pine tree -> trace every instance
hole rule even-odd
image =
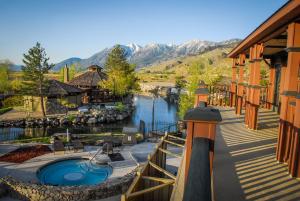
[[[29,95],[39,96],[40,98],[41,106],[43,115],[45,118],[44,98],[47,92],[47,88],[48,84],[45,74],[55,65],[48,63],[49,59],[46,54],[45,49],[41,47],[40,43],[36,43],[36,46],[35,46],[28,50],[28,54],[24,54],[23,64],[24,62],[25,66],[22,67],[25,89],[25,93]]]
[[[4,63],[0,63],[0,93],[4,93],[8,91],[9,89],[9,63],[7,62],[2,62]]]
[[[105,69],[108,76],[108,79],[100,83],[100,86],[104,88],[108,89],[113,92],[114,95],[117,95],[122,97],[135,91],[139,89],[138,80],[135,73],[134,68],[135,70],[135,66],[128,63],[126,59],[124,50],[122,49],[120,45],[116,45],[107,57],[105,65]]]

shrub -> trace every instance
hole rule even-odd
[[[143,141],[143,135],[141,133],[137,133],[135,137],[136,137],[137,142],[139,142]]]
[[[13,109],[11,108],[13,107],[10,107],[6,108],[1,108],[0,111],[0,115],[5,113]]]
[[[117,102],[116,104],[116,108],[117,110],[122,112],[123,111],[125,110],[125,107],[123,103],[121,102]]]
[[[3,101],[3,105],[4,107],[8,107],[23,106],[24,105],[24,101],[23,96],[13,96],[11,97],[7,98]]]

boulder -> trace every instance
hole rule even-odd
[[[89,124],[93,124],[97,123],[97,122],[96,118],[92,117],[88,119],[87,123]]]
[[[118,120],[119,121],[124,119],[123,115],[122,114],[118,114],[116,118],[116,120]]]

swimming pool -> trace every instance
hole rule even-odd
[[[70,159],[51,163],[41,168],[37,173],[38,178],[42,184],[50,185],[65,186],[88,185],[93,185],[101,183],[105,181],[110,176],[112,172],[112,168],[107,165],[99,165],[91,163],[89,160],[83,159]]]

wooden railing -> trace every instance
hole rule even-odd
[[[218,85],[214,86],[208,86],[209,94],[208,105],[221,106],[228,106],[229,104],[230,89],[229,86],[225,85]]]
[[[166,134],[157,145],[155,150],[152,154],[148,156],[148,160],[142,169],[142,170],[137,172],[137,175],[132,183],[126,193],[121,196],[121,201],[166,201],[170,200],[171,195],[173,190],[173,186],[175,182],[176,176],[166,170],[166,159],[168,155],[175,157],[181,157],[181,155],[172,152],[168,150],[168,145],[184,148],[185,139],[180,138],[170,134]]]

